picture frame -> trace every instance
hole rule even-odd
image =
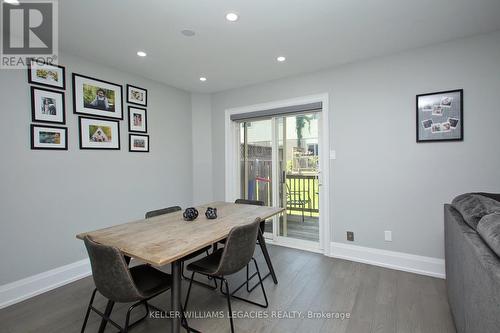
[[[49,126],[43,125],[31,124],[30,129],[31,137],[30,135],[31,149],[34,150],[68,150],[68,135],[67,128],[63,127]]]
[[[30,58],[28,61],[28,82],[32,84],[54,88],[65,90],[66,88],[66,78],[65,67],[60,65],[49,64],[42,60],[38,59]]]
[[[122,98],[123,94],[123,89],[122,85],[90,77],[75,73],[72,74],[73,83],[73,101],[74,113],[77,114],[107,118],[118,119],[123,120],[123,102]]]
[[[103,119],[97,118],[85,117],[81,116],[79,119],[79,137],[80,149],[97,149],[120,150],[120,125],[118,120]]]
[[[452,90],[416,95],[416,139],[417,143],[434,142],[463,141],[464,137],[464,106],[463,89]]]
[[[64,92],[31,86],[31,100],[32,120],[33,122],[50,123],[65,124],[66,120],[65,111],[65,96]]]
[[[147,110],[143,108],[133,107],[135,106],[129,106],[128,109],[128,124],[129,132],[132,132],[147,133]]]
[[[147,89],[142,88],[127,84],[127,101],[128,103],[142,106],[147,107],[148,98],[148,94]]]
[[[129,152],[149,152],[149,135],[145,135],[135,134],[130,133],[129,136]]]

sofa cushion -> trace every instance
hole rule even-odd
[[[477,230],[480,235],[483,239],[496,254],[500,257],[500,212],[490,214],[483,217],[478,223]]]
[[[500,202],[500,193],[492,193],[476,192],[478,193],[473,193],[475,194],[485,196]]]
[[[491,214],[496,212],[500,212],[500,202],[485,196],[480,195],[476,194],[468,193],[469,194],[464,194],[457,197],[452,201],[452,206],[461,213],[464,220],[469,226],[475,230],[477,230],[477,226],[479,221],[483,216]]]

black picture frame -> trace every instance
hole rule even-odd
[[[120,130],[120,122],[119,120],[109,119],[98,118],[94,117],[89,117],[81,116],[80,115],[78,124],[79,134],[79,146],[80,150],[119,150],[121,149]],[[118,146],[116,147],[92,147],[84,146],[83,143],[83,137],[82,132],[83,128],[82,125],[82,121],[86,119],[90,120],[106,122],[111,122],[116,123],[117,130]]]
[[[123,86],[119,84],[107,81],[84,75],[76,73],[72,74],[73,93],[73,113],[78,115],[82,115],[101,118],[123,120]],[[109,114],[107,110],[91,109],[82,111],[77,104],[80,99],[77,90],[77,86],[76,82],[77,78],[85,80],[90,80],[101,83],[107,85],[114,86],[118,89],[119,88],[120,97],[118,98],[115,97],[115,109],[114,114],[118,114],[118,116],[114,116]],[[119,100],[119,112],[116,108],[116,104]]]
[[[32,86],[31,87],[30,91],[31,95],[31,101],[32,121],[34,122],[45,123],[66,124],[66,108],[65,95],[64,91],[59,91]],[[62,103],[62,121],[40,120],[42,119],[37,118],[36,111],[36,104],[35,95],[36,91],[43,91],[61,95]]]
[[[464,89],[456,89],[454,90],[450,90],[434,92],[430,93],[420,94],[416,96],[416,142],[419,143],[444,142],[456,142],[464,140]],[[428,121],[423,119],[427,117],[420,116],[425,112],[431,112],[432,115],[435,112],[428,110],[424,111],[419,107],[421,98],[430,96],[443,97],[451,94],[458,94],[460,100],[458,104],[458,108],[459,120],[460,125],[458,131],[457,130],[458,136],[456,137],[451,137],[433,138],[423,139],[420,134],[423,127],[423,122]],[[446,117],[443,110],[442,115],[437,117]],[[432,126],[434,121],[431,121],[429,125],[426,126]],[[428,120],[433,120],[429,118]]]
[[[68,150],[68,129],[65,127],[53,126],[45,125],[31,124],[30,127],[30,144],[31,150]],[[63,130],[65,134],[64,137],[64,146],[62,147],[44,147],[36,146],[35,143],[35,136],[34,134],[35,128],[47,128],[54,129]]]
[[[128,84],[126,85],[127,93],[127,103],[135,105],[138,105],[143,107],[147,107],[148,101],[148,93],[147,89],[139,87],[132,85]],[[130,88],[135,88],[133,89],[141,90],[145,92],[145,102],[143,103],[138,103],[131,99],[130,92]]]
[[[150,152],[149,135],[137,134],[129,133],[129,152],[137,152],[148,153]],[[147,138],[147,150],[134,150],[132,146],[132,136],[145,137]]]
[[[140,133],[147,133],[147,109],[134,106],[128,106],[128,128],[129,132]],[[144,131],[140,130],[132,129],[132,124],[131,113],[132,109],[140,110],[144,112]]]
[[[28,71],[27,69],[28,77],[28,83],[31,84],[42,86],[59,89],[64,90],[66,90],[66,71],[65,66],[52,64],[49,64],[43,60],[39,59],[29,58],[28,61]],[[62,86],[47,83],[43,83],[38,81],[34,81],[32,77],[32,63],[34,62],[42,64],[46,66],[51,66],[59,69],[62,70]]]

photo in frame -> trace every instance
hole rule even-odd
[[[65,90],[66,86],[65,71],[65,67],[60,65],[48,64],[42,60],[38,60],[30,58],[28,62],[28,83],[33,84],[56,88]]]
[[[38,125],[32,124],[31,127],[31,150],[68,150],[67,141],[67,128],[62,127]]]
[[[79,117],[79,132],[80,149],[103,149],[120,150],[120,140],[119,121],[84,117]]]
[[[52,123],[65,124],[65,97],[63,91],[58,91],[35,87],[31,86],[31,97],[32,119],[33,122],[39,122]]]
[[[129,106],[128,109],[129,127],[129,131],[132,132],[137,132],[146,133],[147,131],[147,111],[146,109]]]
[[[417,142],[461,141],[463,141],[464,134],[463,99],[463,89],[455,90],[416,95],[416,136]]]
[[[149,152],[149,135],[145,135],[129,134],[129,151],[132,152]]]
[[[123,119],[122,96],[122,91],[123,89],[121,85],[73,73],[73,95],[74,113],[108,118]]]
[[[147,106],[147,90],[145,89],[134,86],[127,84],[127,102],[133,104],[144,106]]]

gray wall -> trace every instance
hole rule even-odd
[[[337,151],[337,160],[331,163],[331,217],[333,241],[345,242],[345,231],[355,231],[355,245],[405,252],[420,255],[443,258],[443,222],[442,205],[458,194],[470,191],[500,191],[500,104],[498,100],[500,88],[500,33],[495,33],[357,63],[318,73],[300,76],[215,94],[212,100],[212,125],[214,189],[214,199],[224,199],[224,109],[327,92],[330,98],[330,114],[331,148]],[[464,88],[465,112],[465,141],[457,143],[434,143],[416,144],[415,139],[415,94],[459,88]],[[393,230],[393,243],[384,242],[384,230]]]
[[[98,65],[73,56],[62,54],[61,62],[67,69],[66,107],[69,136],[69,151],[31,151],[29,145],[29,132],[31,119],[29,86],[26,71],[14,70],[3,70],[0,74],[0,91],[1,109],[0,136],[4,144],[0,147],[0,171],[2,178],[0,208],[0,247],[2,272],[0,276],[0,285],[86,258],[83,243],[74,237],[77,233],[141,218],[145,211],[173,204],[188,205],[192,200],[192,161],[191,106],[189,93],[162,84]],[[148,130],[150,137],[150,153],[128,153],[128,120],[120,121],[121,151],[85,151],[78,148],[77,116],[72,113],[71,75],[72,71],[121,84],[125,87],[128,83],[148,89]]]
[[[212,125],[211,120],[211,95],[207,94],[191,93],[192,117],[193,166],[193,201],[195,205],[207,203],[213,201],[212,163],[212,143],[210,131]]]

